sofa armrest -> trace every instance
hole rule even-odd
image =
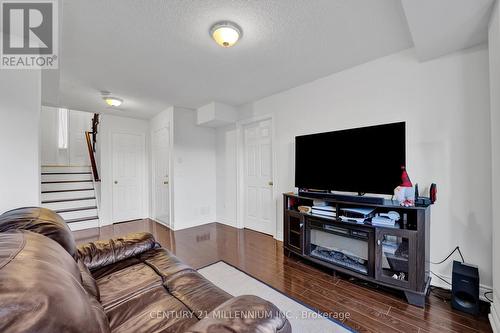
[[[38,207],[23,207],[6,212],[0,215],[0,232],[5,232],[9,230],[26,230],[43,235],[59,243],[71,256],[76,257],[76,245],[71,231],[60,215],[49,209]]]
[[[92,242],[79,246],[77,250],[77,256],[90,270],[94,270],[140,254],[155,248],[157,244],[152,234],[144,232],[140,233],[133,233],[126,236],[112,239],[105,241],[98,241]]]
[[[254,332],[261,333],[270,333],[274,332],[281,333],[291,333],[292,331],[290,323],[282,312],[273,304],[256,296],[250,295],[243,295],[231,299],[225,302],[220,305],[197,323],[188,329],[188,333],[235,333],[233,332],[244,333]]]

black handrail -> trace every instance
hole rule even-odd
[[[92,171],[94,179],[95,180],[93,181],[100,182],[100,178],[99,177],[96,163],[95,158],[94,150],[93,149],[91,140],[91,136],[89,136],[93,133],[86,131],[85,133],[88,150],[91,163]]]
[[[98,130],[99,120],[99,114],[95,113],[92,119],[92,144],[93,150],[95,153],[96,149],[96,146]]]

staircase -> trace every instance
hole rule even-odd
[[[61,216],[73,231],[97,227],[99,226],[99,222],[97,202],[93,179],[92,170],[90,166],[77,167],[73,166],[42,166],[41,181],[41,201],[42,206],[55,211]]]

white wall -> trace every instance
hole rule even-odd
[[[69,165],[73,165],[77,166],[84,165],[91,165],[85,134],[86,131],[92,131],[92,123],[93,113],[73,110],[69,110],[69,124],[68,132],[69,140],[68,144],[69,148]]]
[[[146,139],[146,150],[144,158],[144,168],[145,172],[143,180],[144,190],[144,195],[136,200],[142,200],[143,212],[143,218],[149,217],[149,199],[150,195],[149,182],[150,167],[149,166],[150,137],[149,122],[144,120],[130,118],[101,114],[100,119],[98,139],[98,155],[101,183],[101,201],[99,214],[101,225],[108,225],[113,223],[112,214],[112,190],[113,186],[112,171],[112,137],[113,133],[131,133],[144,135]]]
[[[431,236],[431,260],[436,261],[442,259],[458,244],[461,248],[467,261],[479,265],[482,285],[491,286],[491,169],[489,109],[488,56],[487,47],[480,46],[424,63],[418,62],[414,50],[408,50],[361,65],[353,68],[240,107],[242,117],[274,114],[275,128],[276,169],[275,185],[278,193],[294,190],[294,137],[298,135],[400,121],[407,121],[407,163],[410,176],[425,191],[431,182],[438,183],[438,202],[432,207]],[[282,197],[278,194],[276,205],[278,228],[278,238],[282,239]],[[446,276],[451,276],[451,263],[432,267],[433,271]],[[226,178],[218,178],[218,188],[226,188]],[[226,144],[220,140],[218,150]],[[439,283],[435,277],[432,282]]]
[[[58,108],[43,106],[42,105],[40,119],[41,127],[41,165],[67,165],[69,161],[69,155],[67,150],[58,150]]]
[[[0,203],[0,214],[8,210],[25,206],[40,206],[40,160],[39,156],[40,142],[40,132],[39,128],[40,122],[41,94],[41,76],[40,71],[28,70],[0,70]]]
[[[90,165],[88,150],[85,139],[85,131],[91,131],[93,113],[72,110],[69,111],[68,124],[68,149],[58,149],[59,122],[58,113],[59,108],[42,106],[41,111],[41,160],[42,165],[73,165],[77,166],[86,165]]]
[[[196,126],[196,112],[193,110],[175,107],[173,111],[174,126],[173,159],[173,201],[174,207],[173,211],[174,217],[173,224],[175,230],[182,229],[215,221],[216,211],[216,138],[215,129]]]
[[[500,296],[499,292],[500,286],[500,7],[497,1],[492,17],[489,28],[490,91],[491,105],[491,132],[492,154],[492,198],[493,202],[492,231],[492,252],[493,254],[492,267],[494,295],[494,304],[491,309],[491,313],[490,320],[494,328],[495,332],[500,332]]]

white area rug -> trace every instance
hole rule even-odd
[[[198,270],[198,272],[220,288],[234,296],[247,295],[256,295],[275,304],[287,317],[291,324],[294,333],[335,333],[352,332],[352,331],[333,319],[328,319],[317,312],[299,303],[280,292],[239,270],[232,266],[221,261]],[[338,314],[330,314],[334,318],[340,318]]]

